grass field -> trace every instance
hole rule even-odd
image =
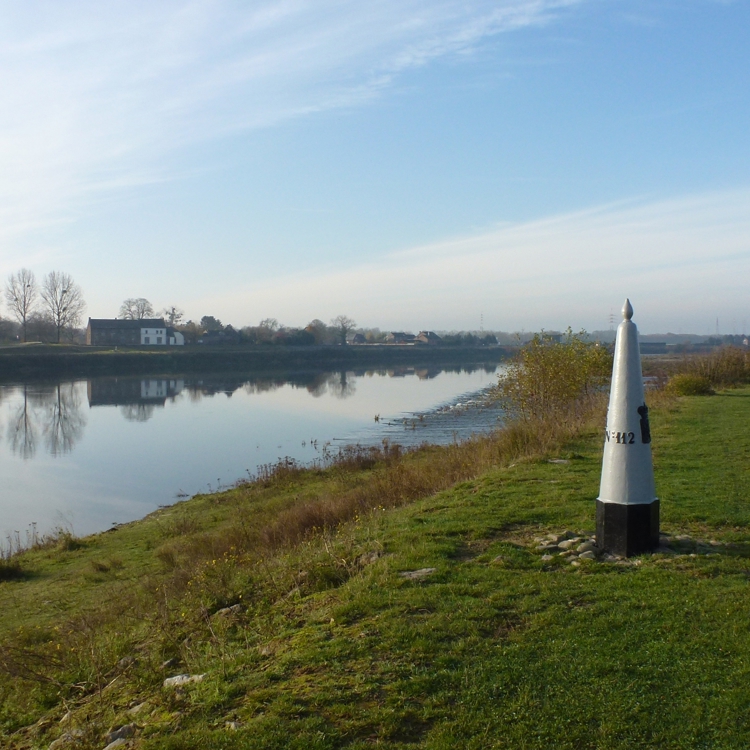
[[[130,746],[150,750],[316,748],[744,748],[750,746],[750,433],[750,388],[685,399],[652,411],[654,461],[664,531],[673,549],[620,562],[542,560],[538,539],[554,532],[592,533],[601,457],[601,432],[592,430],[547,452],[498,465],[416,501],[406,491],[409,465],[453,467],[450,456],[434,449],[384,465],[314,472],[291,471],[266,482],[192,500],[115,531],[77,542],[68,538],[22,556],[0,587],[0,734],[4,748],[42,748],[69,732],[71,748],[103,748],[107,731],[132,723]],[[354,515],[335,532],[317,532],[301,539],[282,534],[277,519],[298,520],[294,510],[382,484],[387,471],[401,472],[400,499]],[[204,678],[177,688],[163,688],[163,679],[183,673]]]

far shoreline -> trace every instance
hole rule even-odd
[[[173,375],[203,372],[251,371],[261,373],[285,372],[314,369],[321,370],[360,367],[418,366],[496,364],[512,356],[514,347],[492,346],[379,346],[369,345],[325,346],[267,346],[248,345],[209,347],[198,346],[151,348],[100,347],[69,345],[27,345],[0,347],[0,382],[6,383],[28,378],[93,377],[111,375]]]

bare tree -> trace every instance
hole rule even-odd
[[[146,298],[129,298],[124,300],[120,308],[119,314],[121,318],[133,320],[140,320],[153,317],[155,313],[152,305]]]
[[[44,277],[41,289],[41,295],[44,309],[54,324],[56,331],[56,342],[60,343],[62,331],[67,328],[71,328],[79,324],[86,307],[81,288],[73,280],[69,274],[62,272],[52,271]]]
[[[184,316],[184,311],[173,305],[164,309],[162,313],[168,325],[173,327],[180,324]]]
[[[21,326],[22,330],[22,341],[27,341],[27,321],[34,309],[37,300],[38,290],[34,273],[27,269],[23,268],[16,273],[10,275],[6,284],[5,297],[11,312]]]
[[[356,328],[356,324],[354,320],[344,315],[339,315],[331,320],[331,326],[335,329],[341,344],[345,346],[348,333]]]

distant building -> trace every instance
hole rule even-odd
[[[144,319],[140,320],[118,319],[89,319],[86,334],[86,344],[96,346],[157,346],[184,345],[184,336],[179,332],[167,326],[163,319]]]
[[[352,336],[350,341],[348,343],[356,345],[362,345],[367,343],[365,336],[361,333],[357,333]]]
[[[402,332],[389,332],[385,338],[385,342],[389,344],[415,344],[416,337],[413,334]]]
[[[421,331],[416,337],[416,343],[422,344],[433,345],[440,345],[442,342],[442,338],[435,333],[431,331]]]

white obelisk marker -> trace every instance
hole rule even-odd
[[[597,501],[596,524],[597,546],[615,554],[627,556],[652,550],[659,544],[659,502],[655,494],[648,409],[645,403],[637,327],[632,321],[633,311],[630,301],[626,300],[622,311],[624,319],[617,330],[612,379],[606,429],[600,491]]]

